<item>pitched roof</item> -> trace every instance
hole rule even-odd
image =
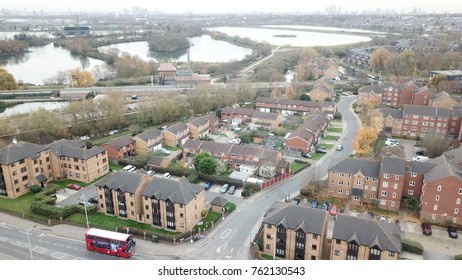
[[[427,162],[434,164],[434,166],[426,172],[424,174],[424,178],[426,182],[430,182],[453,176],[457,178],[462,181],[462,169],[457,166],[457,162],[460,158],[460,156],[451,157],[451,154],[444,154],[440,156],[432,159]]]
[[[401,158],[385,156],[382,158],[381,167],[381,172],[395,175],[399,175],[403,176],[405,175],[406,165],[406,160]]]
[[[170,132],[176,135],[177,134],[185,131],[188,130],[188,126],[184,123],[180,122],[178,122],[173,125],[165,129],[165,130]]]
[[[403,119],[403,111],[399,109],[390,108],[386,107],[382,107],[384,108],[380,108],[379,110],[382,114],[383,117],[386,118],[389,116],[390,116],[395,119]]]
[[[228,201],[227,199],[221,196],[216,196],[210,203],[211,205],[220,206],[224,206]]]
[[[379,165],[376,161],[372,160],[351,158],[333,158],[328,168],[328,172],[338,172],[350,174],[355,174],[359,172],[368,177],[379,178],[380,169]]]
[[[0,164],[4,164],[7,165],[18,161],[22,159],[29,158],[33,159],[37,158],[37,154],[48,149],[46,146],[39,145],[37,144],[20,141],[19,142],[10,144],[7,146],[0,149]]]
[[[172,71],[176,71],[176,68],[172,65],[174,64],[168,63],[160,63],[160,64],[157,70],[159,72]]]
[[[203,187],[199,185],[190,183],[185,177],[181,177],[179,181],[161,178],[154,177],[147,185],[143,191],[141,196],[154,197],[159,200],[163,200],[164,201],[169,200],[174,203],[184,204],[183,205],[187,204],[196,197],[197,194],[203,191]]]
[[[426,116],[435,117],[449,117],[450,110],[446,108],[429,107],[427,106],[411,105],[405,104],[404,106],[403,113],[405,114]]]
[[[277,201],[275,201],[268,210],[262,223],[278,226],[282,226],[286,229],[301,230],[306,233],[309,233],[321,235],[323,234],[324,226],[327,219],[327,211],[321,209],[317,209],[305,206],[298,205]]]
[[[110,174],[105,178],[99,182],[95,183],[95,186],[100,187],[107,187],[112,190],[121,190],[122,192],[135,193],[142,181],[145,175],[133,172],[122,171],[118,171]]]
[[[401,252],[402,249],[401,242],[400,226],[393,223],[378,222],[377,220],[366,217],[357,217],[344,214],[338,214],[334,226],[332,238],[348,242],[355,241],[360,245],[364,245],[370,247],[376,246],[382,250],[394,252]]]
[[[119,149],[123,147],[125,147],[133,143],[134,142],[133,138],[127,135],[124,135],[117,138],[115,138],[103,144],[104,145],[108,145],[115,148],[115,149]]]
[[[49,144],[48,146],[51,152],[57,156],[63,156],[81,159],[85,160],[93,157],[105,151],[105,148],[96,146],[89,149],[87,149],[83,143],[77,141],[62,139]]]
[[[407,166],[407,171],[410,172],[421,174],[425,173],[436,165],[430,162],[411,161],[408,167]]]
[[[255,110],[252,114],[252,118],[265,119],[274,121],[278,119],[279,115],[276,113],[271,113],[263,112]]]
[[[144,141],[148,141],[152,139],[155,139],[162,135],[162,133],[159,129],[155,128],[151,128],[135,136]]]
[[[255,111],[254,109],[248,108],[241,108],[243,107],[233,108],[228,107],[222,109],[222,114],[230,114],[247,115],[251,116]]]
[[[369,85],[359,88],[358,92],[364,92],[368,93],[373,92],[376,94],[382,94],[383,92],[383,88],[382,86],[374,85]]]

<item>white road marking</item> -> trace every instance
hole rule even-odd
[[[39,247],[37,246],[32,249],[32,250],[38,253],[43,253],[47,251],[48,249],[43,247]]]
[[[231,259],[232,257],[233,252],[233,248],[231,248],[231,249],[227,255],[226,254],[226,258]]]
[[[64,259],[66,257],[70,255],[61,252],[57,252],[50,255],[53,257],[59,259]]]
[[[11,230],[12,228],[4,225],[3,223],[1,226],[0,224],[0,227]]]
[[[220,237],[222,238],[220,239],[224,239],[226,238],[230,235],[232,231],[231,229],[226,229],[228,230],[223,231]]]

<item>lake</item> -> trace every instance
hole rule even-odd
[[[31,112],[35,111],[41,107],[42,107],[47,110],[51,111],[60,110],[67,106],[69,102],[65,101],[67,102],[30,102],[16,105],[6,108],[5,111],[1,112],[0,114],[0,118],[12,116],[16,114],[30,113]]]
[[[217,27],[215,28],[209,28],[209,30],[214,30],[232,36],[238,36],[244,38],[248,37],[253,40],[261,42],[266,42],[272,45],[278,45],[282,46],[286,45],[296,47],[332,46],[371,41],[371,37],[366,36],[339,34],[325,33],[305,31],[289,30],[280,29],[258,28],[234,27]],[[275,37],[275,35],[292,36],[296,37]]]

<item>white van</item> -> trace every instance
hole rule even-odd
[[[125,171],[129,171],[135,166],[132,165],[128,165],[122,168],[124,169],[121,169]]]
[[[428,161],[429,159],[429,157],[423,156],[419,156],[421,155],[415,157],[414,156],[412,160],[415,161],[421,162]]]

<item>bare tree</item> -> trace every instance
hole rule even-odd
[[[446,138],[444,134],[434,132],[430,132],[430,133],[425,134],[425,136],[422,140],[422,145],[425,149],[428,157],[433,158],[440,156],[444,152],[449,149],[449,146],[451,142]]]

